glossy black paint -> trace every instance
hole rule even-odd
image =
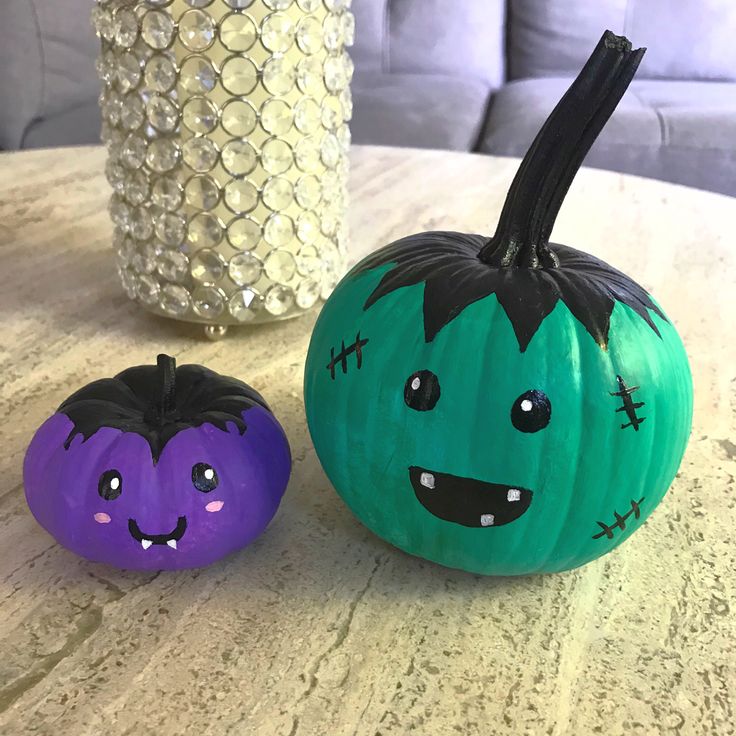
[[[389,264],[393,264],[364,303],[367,310],[381,298],[403,287],[424,283],[423,309],[425,340],[430,343],[441,330],[471,304],[494,294],[510,320],[521,351],[525,351],[541,323],[561,301],[601,347],[607,347],[610,317],[616,302],[626,304],[659,335],[649,310],[665,320],[665,316],[644,289],[626,275],[595,257],[567,246],[550,243],[549,247],[560,263],[555,268],[493,267],[480,260],[479,253],[488,240],[486,236],[448,232],[429,232],[403,238],[369,256],[352,273],[356,275]]]
[[[228,424],[234,424],[242,435],[247,430],[243,414],[249,408],[261,406],[270,411],[265,401],[254,389],[237,379],[220,375],[200,365],[186,365],[176,368],[172,358],[160,355],[158,365],[136,366],[123,371],[114,377],[95,381],[81,388],[62,403],[57,411],[67,416],[75,424],[64,444],[67,449],[75,437],[81,434],[85,441],[102,427],[109,427],[139,434],[148,442],[155,463],[168,441],[182,430],[208,423],[228,432]]]

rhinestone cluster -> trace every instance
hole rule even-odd
[[[176,318],[206,323],[233,324],[287,317],[307,309],[330,293],[343,273],[345,258],[349,122],[353,111],[349,85],[354,68],[346,50],[355,36],[349,0],[97,0],[92,20],[102,45],[96,68],[104,86],[99,100],[103,118],[103,139],[109,151],[105,174],[113,190],[109,208],[114,227],[114,244],[121,281],[127,294],[150,309]]]

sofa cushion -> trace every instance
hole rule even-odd
[[[685,82],[635,79],[585,160],[585,165],[667,180],[736,196],[736,83],[718,82]],[[484,152],[500,155],[523,156],[542,124],[572,81],[572,77],[514,81],[494,95],[481,148]]]
[[[28,127],[24,135],[23,148],[36,148],[57,146],[95,144],[100,142],[101,117],[99,107],[96,100],[75,107],[47,118],[36,119]]]
[[[354,0],[351,7],[356,17],[356,42],[351,52],[357,67],[364,70],[405,73],[424,73],[456,75],[461,78],[479,79],[493,86],[499,86],[504,78],[505,0],[454,0],[450,3],[445,0]]]
[[[386,61],[386,50],[388,19],[388,7],[387,0],[353,0],[352,11],[355,17],[355,42],[350,53],[357,67],[365,70],[376,71],[383,71]]]
[[[420,74],[386,74],[378,72],[356,72],[353,81],[354,115],[351,124],[353,139],[356,143],[459,150],[470,150],[477,144],[491,92],[490,87],[480,81],[459,79],[451,76]]]
[[[736,4],[731,0],[558,0],[511,0],[509,4],[509,45],[508,49],[509,77],[513,79],[544,76],[556,76],[577,73],[605,29],[626,35],[636,45],[648,48],[639,72],[639,78],[736,80],[736,44],[733,39],[736,26]]]
[[[35,120],[49,119],[96,98],[99,87],[94,64],[98,43],[88,18],[92,3],[75,3],[72,9],[67,2],[51,2],[47,0],[1,0],[0,5],[0,110],[0,148],[15,148],[23,146],[25,132]]]

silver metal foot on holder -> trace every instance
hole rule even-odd
[[[223,339],[227,333],[228,329],[227,325],[204,325],[204,331],[205,335],[209,340],[213,341],[217,341]]]

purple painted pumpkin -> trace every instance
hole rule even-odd
[[[160,354],[157,366],[132,367],[111,378],[95,381],[71,395],[37,431],[24,458],[24,478],[27,502],[35,518],[60,544],[88,559],[128,569],[178,569],[204,566],[248,544],[260,534],[274,516],[287,484],[292,463],[285,433],[261,396],[246,384],[198,365],[175,366],[174,359]]]

